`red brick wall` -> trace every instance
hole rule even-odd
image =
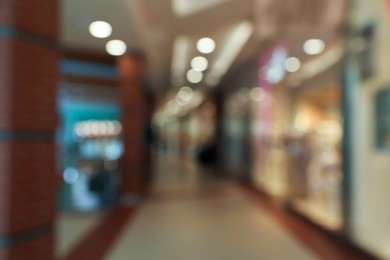
[[[11,71],[12,61],[12,53],[11,48],[12,42],[8,39],[0,39],[0,112],[0,129],[4,129],[8,125],[10,124],[10,114],[11,94],[11,90],[9,86],[11,85],[12,69]],[[1,6],[0,9],[1,11]]]
[[[145,94],[146,90],[144,85],[145,69],[145,65],[143,60],[139,58],[130,56],[126,56],[119,59],[118,64],[121,74],[121,91],[122,113],[123,134],[125,149],[123,160],[123,168],[124,166],[122,191],[125,193],[137,194],[139,195],[143,193],[147,187],[148,183],[150,160],[150,152],[149,145],[145,139],[145,128],[148,123],[151,105]]]
[[[40,0],[0,0],[0,27],[8,27],[13,33],[0,38],[0,216],[0,238],[5,239],[22,237],[32,231],[45,227],[50,227],[54,225],[58,185],[58,174],[56,174],[56,148],[54,136],[58,123],[56,100],[57,99],[58,69],[59,54],[56,45],[56,41],[59,29],[58,4],[57,0],[44,1]],[[43,233],[6,246],[0,246],[0,259],[53,259],[54,235],[51,231]]]
[[[44,237],[24,243],[19,244],[10,248],[6,250],[0,248],[0,259],[6,259],[29,260],[48,260],[53,259],[55,245],[55,241],[54,236],[49,235]]]
[[[12,1],[10,0],[3,0],[5,1],[0,1],[0,24],[2,25],[7,24],[11,24],[12,19],[13,11],[11,7]]]
[[[51,131],[57,126],[58,122],[56,108],[57,85],[58,79],[58,64],[59,56],[56,50],[50,49],[19,40],[11,39],[0,39],[0,57],[4,57],[0,62],[0,106],[2,113],[0,113],[0,128],[16,129],[21,130],[25,129],[42,131],[47,130]],[[12,118],[9,117],[12,112]]]
[[[23,30],[54,39],[58,38],[60,20],[58,18],[60,13],[58,0],[49,0],[45,1],[39,0],[2,0],[0,3],[0,24],[5,25],[12,25]]]
[[[10,233],[18,233],[36,227],[44,226],[52,223],[55,217],[58,183],[55,175],[56,161],[56,148],[54,142],[20,142],[12,144],[11,150],[12,152],[11,165],[12,176],[10,185],[12,188],[10,192],[11,204],[8,209],[12,217],[9,222],[8,228],[0,226],[0,234],[5,232]]]

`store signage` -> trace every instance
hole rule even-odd
[[[346,17],[345,12],[346,0],[260,0],[256,0],[256,13],[257,33],[259,38],[264,39],[272,39],[281,35],[286,36],[306,36],[323,32],[331,31],[340,26]]]
[[[96,121],[90,120],[92,121],[85,121],[77,123],[74,128],[74,131],[77,137],[85,139],[92,138],[101,138],[113,136],[117,136],[120,134],[122,130],[122,126],[120,122],[116,121]]]

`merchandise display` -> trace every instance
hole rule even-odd
[[[278,102],[272,102],[268,108],[269,114],[268,116],[273,119],[268,121],[268,124],[264,125],[260,121],[260,136],[257,147],[259,163],[255,170],[254,175],[257,185],[264,191],[272,196],[281,197],[285,197],[289,194],[288,171],[288,159],[286,151],[283,144],[285,129],[288,123],[288,100],[282,87],[269,92],[268,100],[278,100]]]
[[[306,91],[302,91],[295,101],[296,112],[293,123],[294,127],[293,133],[285,139],[286,148],[290,157],[290,180],[292,201],[293,207],[314,221],[332,230],[336,230],[342,228],[342,181],[343,177],[342,168],[342,155],[341,151],[342,131],[340,111],[340,106],[341,88],[336,84],[314,90]]]
[[[254,154],[256,154],[255,164],[252,171],[253,180],[256,186],[263,191],[272,196],[280,198],[284,198],[288,196],[289,192],[288,173],[288,158],[283,145],[283,139],[290,118],[289,105],[290,104],[286,82],[283,81],[286,75],[286,72],[283,64],[287,57],[287,50],[284,43],[279,43],[273,48],[259,61],[260,71],[260,77],[259,88],[261,96],[260,102],[254,103],[252,111],[252,121],[259,124],[252,132],[252,138],[256,144]]]

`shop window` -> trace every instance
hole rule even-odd
[[[376,145],[378,149],[390,152],[390,86],[382,90],[377,93],[375,102],[376,110]]]

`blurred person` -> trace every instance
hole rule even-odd
[[[201,173],[202,177],[204,177],[208,178],[216,175],[217,171],[216,167],[217,165],[217,144],[215,140],[214,139],[210,139],[201,146],[197,155],[197,159],[201,167]]]
[[[101,205],[104,206],[108,205],[111,201],[110,182],[110,175],[105,166],[104,162],[103,161],[98,163],[96,167],[95,174],[92,175],[89,180],[89,190],[96,195],[99,199]]]

